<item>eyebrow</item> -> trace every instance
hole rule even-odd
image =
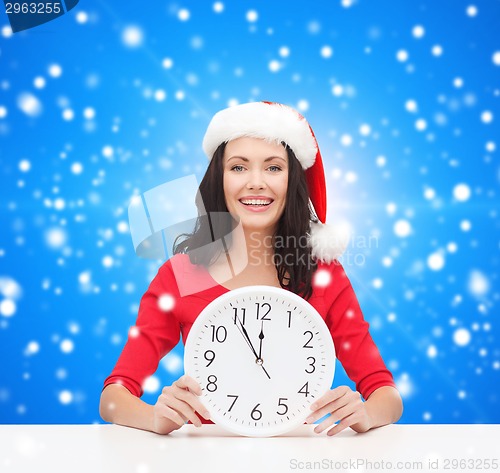
[[[240,159],[246,162],[249,162],[249,159],[245,157],[239,156],[233,156],[229,158],[227,162],[228,162],[232,159]],[[270,156],[263,161],[266,162],[273,160],[274,158],[280,159],[286,162],[286,159],[280,156]]]

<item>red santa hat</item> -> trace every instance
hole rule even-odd
[[[285,142],[290,146],[305,172],[306,179],[311,203],[320,222],[310,222],[309,243],[315,258],[329,263],[340,256],[345,248],[340,234],[334,226],[325,224],[327,207],[326,182],[320,150],[311,127],[302,115],[289,106],[272,102],[254,102],[234,106],[222,110],[215,114],[208,127],[203,140],[203,149],[210,160],[221,143],[230,141],[242,137],[255,137],[278,143]]]

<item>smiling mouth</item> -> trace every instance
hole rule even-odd
[[[240,202],[244,205],[254,207],[265,207],[270,205],[273,201],[274,200],[266,200],[266,201],[250,199],[242,199],[238,201]]]

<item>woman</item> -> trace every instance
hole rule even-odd
[[[290,107],[275,103],[261,102],[238,105],[218,112],[213,118],[204,137],[203,148],[211,161],[201,184],[197,203],[200,214],[194,232],[174,247],[175,255],[162,266],[141,301],[137,322],[112,373],[105,381],[100,404],[101,417],[106,421],[166,434],[189,422],[198,427],[211,417],[200,401],[201,386],[186,374],[164,389],[153,407],[140,400],[144,380],[156,371],[160,359],[178,343],[181,334],[185,342],[193,321],[208,303],[229,290],[250,285],[263,284],[290,289],[309,301],[325,319],[333,338],[337,355],[348,375],[356,384],[356,392],[344,385],[330,390],[314,403],[307,422],[312,423],[330,413],[314,430],[318,433],[328,429],[328,435],[334,435],[348,427],[359,432],[398,421],[402,413],[402,400],[389,373],[370,335],[351,285],[337,258],[341,253],[336,236],[331,227],[324,224],[326,216],[326,185],[320,152],[312,130],[304,118]]]

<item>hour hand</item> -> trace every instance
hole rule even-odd
[[[259,343],[259,350],[258,359],[262,360],[262,343],[264,338],[263,327],[263,322],[262,320],[261,331],[259,335],[260,342]]]

